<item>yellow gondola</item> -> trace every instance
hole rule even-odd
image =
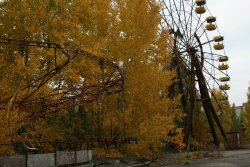
[[[222,77],[218,79],[222,82],[225,82],[230,81],[230,78],[228,77]]]
[[[226,84],[221,86],[220,85],[220,89],[225,91],[226,90],[230,90],[230,86]]]
[[[212,31],[216,29],[217,28],[216,24],[213,23],[216,22],[216,17],[212,16],[210,16],[206,18],[206,20],[208,24],[207,23],[206,28],[208,31]]]
[[[218,66],[218,69],[221,70],[226,70],[230,67],[226,64],[222,64]]]
[[[196,8],[195,11],[197,14],[204,14],[206,11],[205,7],[201,6],[200,6]]]
[[[212,39],[216,42],[220,42],[224,40],[224,37],[220,36],[216,36]]]
[[[208,16],[206,19],[207,23],[214,23],[216,21],[216,17],[212,16]]]
[[[220,50],[224,49],[224,44],[220,43],[220,42],[224,40],[224,37],[220,36],[216,36],[213,38],[214,42],[219,42],[215,44],[214,47],[215,50]]]
[[[206,0],[196,0],[195,2],[197,6],[201,6],[206,4]]]
[[[228,57],[226,56],[220,56],[218,59],[219,62],[223,62],[228,61]]]
[[[218,27],[214,24],[207,24],[206,27],[207,32],[208,31],[212,31],[216,29]]]
[[[214,47],[215,50],[220,50],[224,49],[224,44],[223,44],[217,43],[219,44],[215,44]]]
[[[196,0],[195,2],[197,6],[195,10],[196,13],[198,14],[202,14],[206,12],[206,10],[204,6],[206,3],[206,1],[204,0]]]

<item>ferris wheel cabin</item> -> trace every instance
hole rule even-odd
[[[225,82],[230,81],[230,78],[228,77],[222,77],[218,79],[222,82]]]
[[[206,12],[206,10],[204,6],[206,3],[206,1],[204,0],[196,0],[195,2],[197,6],[195,10],[196,13],[198,14],[202,14]]]
[[[225,62],[229,60],[228,56],[220,56],[218,59],[219,62]]]
[[[220,89],[224,91],[229,90],[230,90],[230,86],[227,84],[223,85],[222,86],[221,84]]]
[[[220,50],[224,49],[224,44],[222,42],[224,39],[225,38],[221,36],[217,36],[213,38],[214,42],[218,42],[214,45],[214,49],[216,50]]]
[[[206,18],[206,20],[208,24],[206,26],[206,30],[208,31],[212,31],[216,29],[217,27],[215,23],[216,21],[216,17],[212,16],[210,16]]]
[[[222,63],[222,64],[218,66],[218,69],[222,71],[225,70],[226,70],[230,67],[226,64]]]

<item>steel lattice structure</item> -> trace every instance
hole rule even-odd
[[[55,67],[50,70],[46,73],[40,76],[35,79],[30,83],[17,91],[17,93],[11,96],[0,102],[2,106],[2,109],[6,109],[9,102],[13,99],[12,103],[14,108],[25,111],[29,113],[28,119],[33,119],[62,110],[78,105],[89,103],[98,102],[99,98],[105,95],[109,95],[118,93],[123,91],[123,72],[117,64],[83,50],[77,49],[70,51],[64,48],[59,44],[55,43],[35,41],[20,39],[4,38],[0,38],[0,44],[5,45],[16,45],[26,49],[20,54],[28,54],[27,49],[38,48],[45,48],[54,50],[54,54],[55,62],[58,55],[55,53],[61,52],[62,55],[66,56],[66,60],[60,64],[55,63]],[[40,96],[35,95],[43,86],[48,85],[53,78],[61,73],[75,58],[83,55],[83,59],[88,59],[93,60],[93,65],[99,67],[101,72],[102,78],[92,83],[84,84],[70,87],[62,88],[55,88],[51,87],[51,91],[52,93]]]
[[[169,45],[171,46],[174,57],[172,64],[172,68],[175,68],[177,72],[179,81],[176,85],[172,85],[172,89],[169,90],[172,97],[176,86],[180,90],[183,95],[181,100],[182,102],[183,109],[187,115],[185,120],[184,141],[187,147],[189,141],[189,137],[192,130],[192,117],[198,98],[201,103],[207,118],[215,144],[219,146],[219,142],[214,123],[217,125],[226,143],[227,142],[226,135],[218,117],[218,111],[217,112],[214,105],[218,106],[218,110],[223,110],[222,109],[221,104],[221,100],[226,100],[227,96],[226,90],[230,89],[228,82],[230,78],[227,72],[228,66],[227,62],[228,58],[225,53],[223,41],[224,39],[220,34],[216,22],[216,17],[212,16],[206,5],[206,0],[158,0],[161,7],[161,13],[162,19],[161,28],[167,30],[170,36]],[[220,89],[224,97],[221,99],[215,96],[214,91]]]

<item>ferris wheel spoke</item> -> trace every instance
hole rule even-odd
[[[171,26],[168,22],[167,16],[170,17],[172,16],[169,15],[161,14],[162,17],[164,21],[164,23],[166,23],[168,27],[170,27],[173,31],[174,29],[174,31],[175,35],[179,37],[179,38],[185,46],[186,44],[187,43],[185,42],[190,41],[191,37],[188,37],[188,34],[184,33],[186,32],[192,31],[193,30],[189,29],[189,27],[183,30],[184,34],[183,32],[182,34],[179,28],[178,28],[176,32],[175,29],[176,30],[174,25]],[[173,15],[174,19],[175,19],[179,20],[179,16],[178,18],[174,16]],[[187,27],[187,25],[184,26]]]
[[[181,33],[183,32],[181,32],[179,27],[180,27],[176,22],[175,20],[179,20],[179,23],[182,24],[182,22],[179,15],[181,14],[178,11],[178,9],[176,10],[178,17],[176,17],[172,14],[175,13],[170,2],[170,0],[169,1],[170,5],[169,7],[167,6],[165,1],[162,2],[164,3],[166,8],[169,13],[169,15],[168,15],[171,19],[173,24],[172,26],[168,24],[170,28],[171,27],[175,32],[173,32],[177,34],[175,35],[180,38],[179,39],[181,40],[181,44],[182,42],[184,46],[185,44],[188,39],[185,38],[186,35],[187,37],[189,36]],[[167,15],[164,15],[164,19],[167,24],[168,22],[166,16]],[[175,3],[174,1],[174,4],[176,5],[173,5],[173,6],[177,5]],[[176,25],[176,29],[175,27]]]
[[[213,50],[210,42],[209,45],[208,45],[210,49],[210,52],[213,53]],[[205,33],[205,36],[208,41],[209,41],[209,38],[207,33]],[[213,39],[212,41],[214,41]],[[201,38],[201,37],[200,36],[200,38]],[[204,55],[204,52],[203,53]]]
[[[178,26],[178,24],[177,24],[173,15],[173,11],[171,9],[171,4],[170,0],[169,1],[170,6],[169,8],[164,0],[163,3],[165,6],[172,20],[173,26],[171,26],[175,31],[175,25],[177,30]],[[164,20],[167,21],[167,19]]]
[[[193,32],[195,35],[198,29],[199,25],[199,24],[201,20],[201,15],[200,15],[196,24],[196,26]],[[189,43],[192,43],[192,39],[193,41],[195,37],[194,35],[190,40]]]
[[[203,43],[201,43],[202,46],[208,44],[212,42],[214,42],[214,40],[209,40]],[[198,45],[195,45],[194,48],[200,47],[199,43]]]
[[[197,35],[199,39],[206,33],[206,29],[202,29],[204,30],[200,33],[202,34]],[[194,36],[191,42],[192,46],[196,44],[197,43],[197,39],[196,41]],[[196,35],[197,33],[197,29],[195,33]]]
[[[185,59],[186,64],[189,66],[191,62],[191,61],[188,56],[182,56],[183,62]]]
[[[190,60],[185,58],[186,57],[181,57],[180,55],[178,56],[181,61],[185,66],[186,68],[190,70],[190,65],[189,65],[191,62]],[[186,63],[190,63],[188,64]],[[184,60],[185,60],[185,61],[184,62]]]
[[[196,28],[194,29],[192,28],[192,24],[191,23],[190,29],[194,31],[193,32],[193,34],[197,34],[197,32],[203,25],[206,21],[201,22],[201,15],[197,16],[197,19],[196,16],[197,15],[193,14],[193,12],[195,4],[193,0],[192,1],[192,5],[187,2],[187,3],[190,7],[191,9],[191,13],[188,20],[192,20],[192,18],[195,19],[196,23],[197,21],[196,26]],[[190,44],[194,43],[192,42],[194,39],[194,35],[193,38],[192,35],[192,33],[190,33],[190,35],[192,38],[192,39],[193,40],[189,41]]]
[[[167,25],[169,29],[174,31],[173,34],[175,32],[176,33],[178,29],[178,28],[175,27],[175,23],[171,22],[172,23],[174,24],[171,24],[168,22],[169,18],[168,20],[169,16],[172,20],[172,16],[163,14],[160,15],[164,18],[164,21]],[[173,18],[177,19],[174,15]]]
[[[206,63],[207,63],[215,69],[219,71],[220,71],[220,73],[225,75],[225,76],[229,77],[228,74],[223,71],[218,69],[218,67],[217,67],[209,61],[205,59],[204,59]]]
[[[181,46],[181,48],[187,48],[186,47],[185,42],[184,41],[179,39],[180,38],[173,37],[171,38],[176,39],[177,44]],[[185,49],[185,50],[186,50],[187,49]]]
[[[180,53],[181,52],[182,52],[186,50],[186,47],[181,45],[181,47],[178,47]]]
[[[179,22],[182,29],[182,32],[180,33],[183,33],[183,37],[186,43],[187,40],[186,37],[185,29],[182,22],[183,22],[181,19],[181,4],[180,5],[179,9],[178,9],[176,4],[174,0],[173,3],[174,1],[174,6],[176,10],[178,17]],[[181,3],[181,0],[180,2]]]
[[[202,27],[205,22],[204,20],[204,22],[200,22],[200,26],[198,22],[197,25],[197,26],[194,31],[194,34],[197,34],[199,29],[202,28]],[[204,28],[203,27],[201,34],[197,35],[199,39],[206,33],[206,29]],[[190,43],[192,44],[190,45],[195,45],[196,42],[197,44],[197,41],[195,41],[195,37],[193,35],[193,37]]]
[[[177,47],[181,49],[187,48],[186,47],[182,40],[177,40],[173,39],[175,38],[171,36],[171,38],[176,41],[176,43],[180,46],[182,47]],[[164,27],[161,23],[160,25],[162,28],[163,30],[164,28]],[[174,44],[175,43],[171,42],[172,46],[174,46]]]
[[[202,21],[204,22],[201,22],[200,26],[196,28],[196,32],[195,30],[196,33],[201,27],[202,29],[203,25],[206,21]],[[204,33],[206,33],[207,30],[204,28],[203,27],[202,32],[199,36],[200,39],[202,37]]]
[[[212,61],[216,61],[216,59],[212,58],[210,58],[204,57],[204,59]]]
[[[193,16],[193,12],[195,4],[193,1],[194,0],[192,0],[191,13],[190,14],[187,22],[190,26],[189,30],[190,28],[189,34],[190,32],[189,37],[190,39],[192,36],[192,30]]]
[[[178,44],[179,44],[184,48],[186,48],[186,46],[184,42],[184,41],[181,40],[177,40]]]
[[[218,79],[213,75],[211,73],[207,68],[204,68],[203,71],[204,72],[212,78],[218,86],[220,86],[219,81],[219,79]]]
[[[202,53],[208,54],[214,56],[218,56],[218,57],[222,55],[210,52],[204,52]],[[198,50],[198,52],[199,52],[199,51]]]
[[[187,24],[186,15],[184,1],[182,0],[180,1],[181,3],[180,7],[181,5],[180,9],[181,7],[184,15],[185,20],[184,18],[185,25],[185,29],[188,29]]]
[[[192,1],[192,5],[189,4],[189,5],[191,8],[191,12],[189,13],[189,17],[188,17],[186,22],[188,26],[188,24],[189,22],[192,17],[193,13],[193,12],[195,5],[193,1],[193,0]],[[187,2],[187,4],[188,4],[188,3]],[[185,10],[185,9],[184,8],[184,10]]]
[[[180,52],[181,50],[181,53],[183,48],[183,51],[186,50],[186,47],[184,43],[180,40],[176,39],[176,41],[174,36],[173,38],[172,36],[173,41],[174,39],[175,41],[176,43],[179,47],[178,46]],[[173,46],[174,46],[174,45],[173,44]]]
[[[219,102],[216,96],[214,95],[213,90],[214,89],[211,89],[210,85],[209,85],[207,80],[205,78],[205,81],[208,87],[209,91],[211,95],[215,100],[221,112],[223,113],[223,111]]]

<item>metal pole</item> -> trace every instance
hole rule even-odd
[[[189,106],[188,111],[185,122],[185,133],[184,138],[185,148],[187,148],[189,143],[190,132],[192,127],[192,116],[194,108],[195,92],[195,66],[194,53],[190,54],[191,60],[191,69],[190,73],[189,88],[189,96],[190,94],[189,100],[190,98],[189,103],[190,103]]]
[[[201,97],[204,108],[208,121],[214,141],[214,143],[218,146],[219,146],[219,142],[214,125],[212,118],[211,112],[213,115],[214,108],[211,102],[211,99],[209,95],[207,86],[205,80],[205,78],[202,72],[202,68],[196,55],[195,59],[195,63],[197,76],[198,78],[198,82],[200,89]],[[217,124],[221,131],[224,132],[224,131],[220,123],[216,121]],[[223,136],[223,133],[222,134]]]

